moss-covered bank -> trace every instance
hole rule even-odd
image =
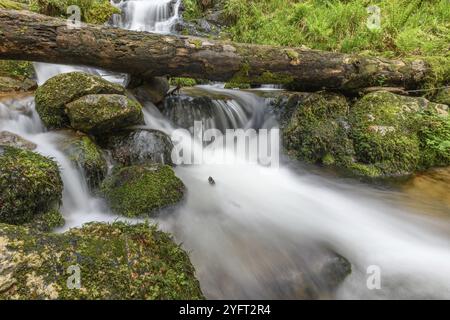
[[[107,224],[91,223],[79,229],[73,229],[63,234],[45,234],[25,228],[0,224],[0,299],[173,299],[202,299],[203,295],[188,256],[180,246],[176,245],[168,234],[158,231],[156,227],[143,224],[133,226],[122,223]],[[75,278],[79,270],[79,287]]]
[[[384,91],[369,93],[353,104],[348,103],[344,97],[334,94],[322,93],[293,95],[283,102],[284,108],[281,113],[285,146],[289,154],[301,160],[346,168],[357,174],[372,177],[401,176],[408,175],[416,171],[433,167],[450,165],[450,119],[447,105],[433,103],[423,98],[407,97]]]

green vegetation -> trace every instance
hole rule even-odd
[[[62,191],[63,187],[57,164],[53,161],[36,153],[11,147],[0,147],[0,222],[12,224],[22,224],[30,221],[37,215],[51,211],[54,207],[59,206],[62,196]]]
[[[34,70],[33,66],[31,62],[22,61],[4,60],[0,60],[0,76],[11,77],[16,78],[22,80],[33,77],[34,75]]]
[[[448,55],[448,44],[450,40],[450,8],[447,0],[433,0],[429,1],[415,0],[349,0],[345,1],[331,0],[307,0],[303,1],[291,0],[225,0],[225,16],[234,24],[229,28],[234,40],[249,43],[294,46],[304,45],[310,48],[350,53],[367,50],[394,55],[414,54],[419,55]],[[370,15],[367,11],[368,6],[378,5],[381,10],[381,29],[372,31],[367,27],[366,23]]]
[[[76,5],[80,7],[82,20],[89,23],[101,24],[107,22],[113,13],[120,13],[120,10],[112,5],[109,0],[29,0],[29,6],[31,10],[43,14],[53,16],[64,17],[68,17],[67,8],[72,5]]]
[[[197,81],[196,80],[192,78],[179,77],[169,78],[169,84],[173,86],[187,87],[191,87],[197,85]]]
[[[74,229],[62,234],[47,234],[21,227],[0,224],[0,296],[0,300],[11,299],[39,300],[44,299],[101,299],[110,300],[135,299],[139,300],[174,299],[187,300],[204,298],[199,283],[195,278],[195,271],[186,253],[179,245],[175,244],[171,236],[148,224],[130,225],[122,223],[107,224],[91,223],[78,229]],[[80,288],[76,288],[75,273],[74,266],[79,268]],[[71,289],[68,285],[74,285]]]
[[[199,0],[183,0],[183,4],[185,9],[184,11],[183,18],[187,20],[191,20],[199,18],[202,16],[202,11],[199,5]]]
[[[0,1],[0,9],[4,9],[19,10],[26,9],[27,6],[23,3],[20,3],[24,1],[1,0]]]
[[[147,165],[145,166],[134,166],[119,168],[116,169],[112,176],[106,179],[102,187],[103,192],[109,201],[111,207],[114,211],[127,217],[136,217],[144,215],[150,215],[163,208],[173,206],[183,199],[185,187],[181,180],[176,177],[172,168],[166,165]]]
[[[72,72],[58,75],[50,79],[36,90],[35,100],[36,102],[36,109],[45,125],[49,128],[61,128],[69,125],[69,120],[65,112],[65,105],[86,95],[93,94],[122,94],[126,91],[122,86],[111,83],[100,77],[80,72]]]

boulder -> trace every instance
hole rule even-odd
[[[65,105],[84,96],[92,94],[125,94],[125,88],[119,85],[111,83],[98,76],[93,75],[81,72],[72,72],[58,75],[50,79],[37,89],[35,97],[36,105],[36,109],[45,125],[49,128],[60,128],[68,126],[70,122],[65,112]]]
[[[73,229],[62,234],[47,234],[22,227],[0,224],[0,299],[35,300],[54,299],[65,300],[159,300],[187,300],[204,299],[199,283],[195,276],[195,271],[186,252],[174,242],[171,236],[148,224],[130,225],[122,223],[107,224],[97,223],[90,223],[78,229]]]
[[[285,112],[292,114],[283,129],[283,137],[285,146],[289,155],[302,160],[313,163],[334,164],[343,162],[348,158],[353,156],[353,147],[352,142],[348,137],[348,129],[347,117],[349,106],[344,96],[338,94],[328,93],[316,93],[305,96],[295,95],[288,99]],[[287,111],[290,109],[295,109],[292,111]]]
[[[131,91],[134,95],[138,101],[139,101],[143,104],[149,101],[156,105],[162,102],[170,88],[167,78],[163,77],[157,77],[147,80],[132,88]]]
[[[106,135],[100,138],[100,142],[103,147],[111,152],[113,159],[122,165],[126,166],[156,163],[173,165],[171,154],[173,149],[173,145],[170,138],[165,134],[159,131],[146,129],[137,129],[135,130],[123,130]]]
[[[355,159],[359,167],[353,169],[361,169],[365,176],[367,168],[373,176],[400,176],[409,175],[416,171],[438,166],[450,165],[450,118],[448,114],[448,106],[432,103],[423,98],[402,96],[383,91],[368,94],[355,103],[350,110],[349,121],[351,128],[350,136],[353,141],[356,155]]]
[[[0,146],[7,146],[14,147],[22,149],[26,149],[31,151],[35,150],[37,146],[33,143],[25,139],[20,136],[15,134],[8,131],[3,131],[1,132],[0,133]]]
[[[169,166],[165,165],[148,165],[144,166],[135,166],[116,168],[112,175],[105,180],[102,186],[102,190],[113,211],[127,217],[137,217],[145,215],[153,215],[162,209],[174,206],[183,199],[185,191],[185,187],[181,180],[175,176],[173,169]]]
[[[58,165],[52,160],[41,155],[27,150],[23,150],[11,147],[0,147],[0,223],[17,224],[22,224],[32,221],[37,215],[45,213],[58,206],[62,198],[63,184],[60,175]]]
[[[114,94],[97,94],[93,95],[87,95],[66,105],[66,112],[72,128],[87,133],[95,135],[109,132],[135,125],[143,124],[143,118],[142,107],[139,103],[128,98],[126,96]]]

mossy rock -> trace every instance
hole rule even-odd
[[[1,132],[0,133],[0,146],[6,146],[18,148],[22,149],[26,149],[32,151],[36,149],[37,148],[36,144],[25,139],[20,136],[15,134],[8,131],[3,131]]]
[[[81,72],[73,72],[56,75],[50,79],[37,89],[35,97],[36,105],[36,109],[45,125],[50,129],[61,128],[69,126],[70,121],[65,111],[65,105],[84,96],[92,94],[125,94],[125,88],[119,85],[111,83],[98,76],[88,74]]]
[[[25,224],[22,226],[35,230],[43,232],[48,232],[52,231],[57,228],[63,227],[65,224],[65,220],[60,211],[58,210],[51,210],[41,214],[36,215],[31,222]]]
[[[21,224],[32,221],[38,215],[47,212],[51,210],[61,202],[63,186],[59,171],[58,165],[50,159],[36,153],[11,147],[0,147],[0,223]]]
[[[33,78],[35,75],[33,66],[31,62],[22,61],[18,61],[0,60],[0,93],[19,92],[26,92],[31,91],[37,88],[37,83]]]
[[[74,132],[67,130],[64,135],[64,139],[61,143],[62,151],[68,156],[71,161],[83,171],[87,181],[88,186],[92,189],[94,189],[98,187],[106,176],[108,169],[108,165],[103,152],[90,137],[79,132]]]
[[[441,89],[437,94],[433,100],[434,102],[447,105],[448,106],[450,106],[450,87],[446,87],[448,88]]]
[[[409,175],[415,171],[435,166],[450,165],[450,122],[447,106],[432,103],[423,98],[406,97],[387,92],[381,91],[366,95],[356,103],[351,109],[349,120],[351,127],[351,137],[353,141],[356,154],[356,161],[362,166],[368,165],[371,173],[383,176],[396,176]]]
[[[87,95],[66,105],[66,112],[69,119],[71,127],[77,130],[94,135],[101,134],[125,128],[130,126],[143,124],[144,122],[142,110],[142,106],[137,102],[130,99],[123,95],[111,94],[95,94]]]
[[[348,127],[347,118],[349,106],[344,96],[330,93],[315,93],[307,96],[297,95],[290,97],[286,103],[287,107],[285,111],[292,114],[283,129],[283,135],[285,147],[290,155],[298,159],[313,163],[334,164],[337,162],[342,163],[347,158],[352,157],[354,152],[352,143],[348,136]]]
[[[111,152],[113,159],[124,166],[150,164],[155,163],[173,165],[171,154],[173,149],[173,145],[169,136],[157,130],[141,129],[130,129],[120,131],[100,137],[100,144]]]
[[[185,192],[185,187],[181,180],[175,176],[173,169],[169,166],[165,165],[148,165],[144,166],[134,166],[117,168],[111,177],[107,178],[103,184],[102,190],[110,205],[112,210],[127,217],[136,217],[155,214],[162,209],[173,206],[182,200]]]
[[[125,300],[132,299],[141,300],[172,299],[187,300],[204,298],[198,281],[195,277],[195,271],[186,253],[179,245],[175,244],[171,236],[148,224],[130,225],[122,223],[107,224],[97,223],[90,223],[78,229],[74,229],[62,234],[46,234],[22,227],[0,224],[0,299],[16,299],[33,300],[52,299]],[[75,278],[78,273],[79,283]]]

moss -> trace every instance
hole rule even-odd
[[[16,79],[23,80],[27,78],[31,78],[35,75],[33,66],[31,62],[23,61],[4,60],[0,60],[0,76],[16,78]]]
[[[150,215],[163,208],[175,205],[184,197],[185,187],[181,180],[176,177],[172,168],[166,165],[148,165],[146,166],[133,166],[116,169],[112,176],[106,179],[102,187],[103,192],[109,202],[112,209],[119,214],[129,217],[136,217],[144,215]]]
[[[107,224],[91,223],[79,229],[73,229],[63,234],[45,234],[21,227],[0,224],[0,288],[0,299],[102,299],[106,300],[123,299],[203,299],[199,284],[195,277],[195,271],[187,255],[179,245],[175,244],[171,236],[148,224],[130,225],[122,223]],[[69,267],[79,268],[80,288],[71,287],[67,284],[74,284],[73,278],[74,273]]]
[[[440,89],[434,98],[433,101],[437,103],[444,104],[448,106],[450,106],[450,87]]]
[[[182,78],[170,78],[169,83],[173,86],[187,87],[191,87],[197,85],[197,81],[194,79],[190,78],[186,78],[180,77]]]
[[[138,102],[130,99],[123,95],[111,94],[97,94],[93,95],[87,95],[66,105],[66,112],[69,119],[71,127],[86,133],[94,134],[100,134],[135,125],[143,124],[144,120],[143,118],[142,107]]]
[[[23,150],[10,147],[0,147],[0,222],[14,224],[22,224],[30,221],[37,215],[49,211],[61,202],[63,187],[57,164],[50,159],[27,150]]]
[[[449,132],[447,111],[443,110],[442,106],[431,103],[425,99],[400,96],[387,92],[376,92],[365,96],[352,107],[350,112],[351,136],[353,140],[356,153],[356,160],[361,163],[375,166],[385,176],[406,175],[418,170],[434,166],[450,164],[449,157],[448,136]]]
[[[369,165],[360,163],[356,163],[352,162],[347,164],[347,169],[348,169],[354,174],[358,176],[360,176],[372,178],[376,178],[382,176],[382,171],[373,165]]]
[[[6,0],[0,0],[0,9],[20,10],[26,9],[28,7],[24,4],[16,1]]]
[[[84,22],[102,24],[108,21],[114,13],[120,13],[120,10],[111,4],[109,0],[30,0],[30,9],[36,12],[47,15],[61,17],[67,17],[67,8],[71,5],[77,5],[81,10],[81,18]]]
[[[49,232],[57,228],[63,227],[65,223],[65,220],[59,210],[51,210],[49,211],[35,216],[32,221],[23,226],[39,231],[44,232]]]
[[[353,148],[350,139],[348,138],[346,120],[349,107],[345,97],[336,94],[324,93],[316,93],[310,95],[303,99],[298,100],[298,96],[293,96],[288,100],[287,105],[291,103],[288,101],[294,99],[296,102],[296,108],[283,130],[283,135],[286,148],[289,154],[298,159],[313,163],[331,164],[331,162],[336,163],[342,163],[349,157],[353,156]]]
[[[59,128],[68,126],[69,120],[65,112],[65,105],[86,95],[93,94],[122,94],[126,91],[122,86],[111,83],[105,80],[100,77],[80,72],[72,72],[58,75],[50,79],[37,89],[35,97],[36,105],[36,109],[45,125],[50,128]]]
[[[63,146],[63,151],[73,163],[83,170],[89,187],[93,189],[97,188],[106,176],[108,168],[107,163],[102,151],[89,136],[78,133],[69,137],[65,142]]]

